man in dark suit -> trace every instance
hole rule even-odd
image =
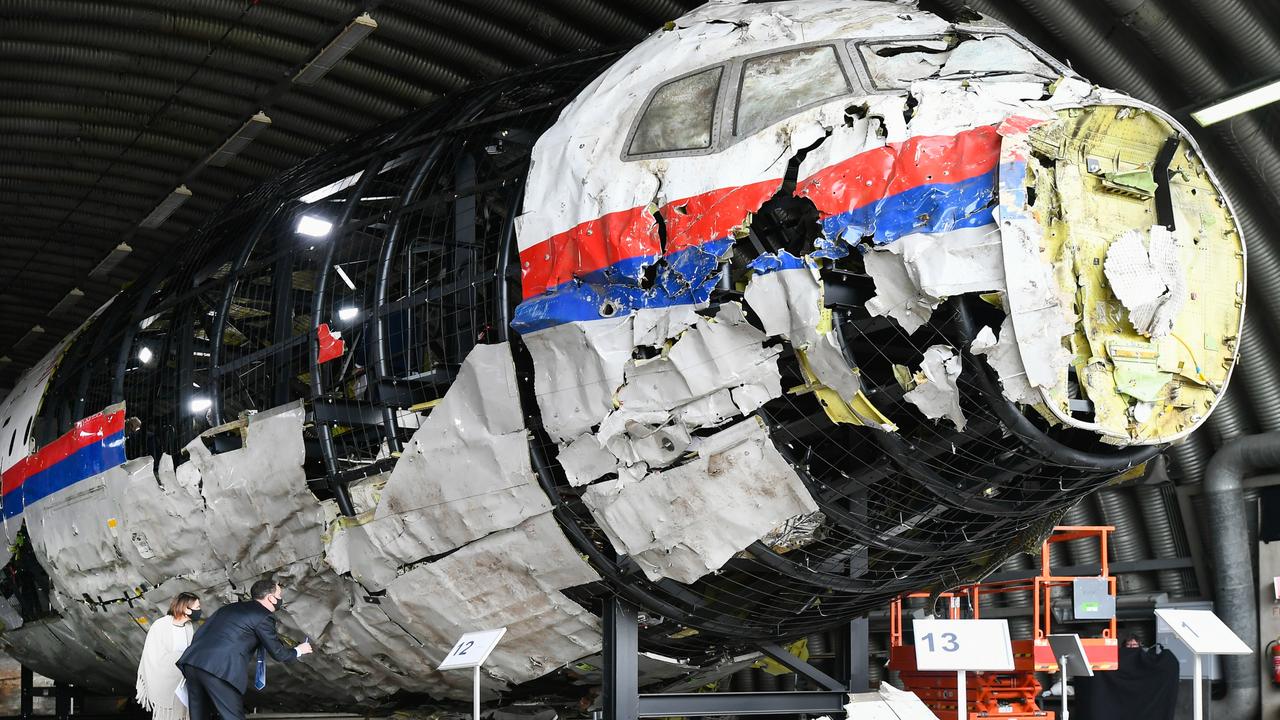
[[[192,720],[208,720],[214,707],[224,720],[244,720],[243,695],[246,689],[250,658],[256,653],[257,679],[265,682],[265,653],[280,662],[293,662],[312,651],[309,641],[290,649],[279,639],[272,614],[283,605],[282,588],[272,580],[259,580],[251,586],[252,600],[230,604],[219,609],[196,632],[191,644],[177,662],[186,680],[188,707]]]

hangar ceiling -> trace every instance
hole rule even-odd
[[[6,0],[0,7],[0,269],[0,392],[118,290],[156,268],[200,222],[241,191],[333,143],[472,83],[586,48],[627,45],[693,7],[701,0],[158,0]],[[1095,81],[1181,113],[1246,84],[1280,75],[1280,0],[967,0],[970,7],[1002,19]],[[1261,429],[1280,429],[1280,364],[1274,362],[1280,303],[1280,252],[1271,230],[1280,220],[1280,151],[1270,130],[1275,112],[1263,110],[1196,133],[1230,188],[1250,244],[1249,319],[1237,381],[1208,429],[1173,451],[1174,465],[1188,480],[1197,478],[1212,447],[1232,436]],[[377,20],[378,28],[316,84],[303,87],[291,79],[354,20],[367,11]],[[223,168],[205,164],[208,158],[259,110],[271,118],[271,125]],[[192,195],[163,225],[149,230],[140,224],[175,188],[185,185]],[[90,273],[122,243],[133,249],[109,272]],[[924,0],[927,8],[956,15],[963,0]]]

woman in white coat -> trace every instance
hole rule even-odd
[[[200,602],[197,596],[183,591],[171,602],[168,614],[154,621],[148,630],[137,676],[136,699],[143,709],[152,711],[154,720],[186,720],[188,715],[187,707],[176,697],[176,691],[183,677],[175,663],[191,642],[194,631],[194,622],[199,620],[201,615]]]

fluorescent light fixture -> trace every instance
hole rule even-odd
[[[189,408],[192,413],[201,413],[206,411],[212,406],[212,402],[208,397],[196,396],[191,399],[189,403]]]
[[[211,155],[207,164],[214,167],[225,167],[273,122],[270,117],[259,111],[248,120]]]
[[[97,279],[105,279],[132,251],[132,247],[125,243],[120,243],[89,272],[89,277]]]
[[[363,170],[300,197],[299,200],[304,203],[311,204],[320,200],[327,198],[352,186],[362,177]]]
[[[144,364],[149,364],[154,356],[152,350],[148,347],[144,345],[140,349],[137,356],[140,361]]]
[[[343,307],[338,310],[338,316],[340,320],[349,321],[357,317],[360,313],[358,309],[353,307]]]
[[[327,236],[331,231],[333,227],[332,223],[326,220],[309,215],[304,215],[299,218],[296,228],[297,233],[311,237],[322,238]]]
[[[57,303],[47,314],[52,317],[62,315],[70,311],[86,295],[78,288],[72,288],[64,298]]]
[[[342,265],[335,265],[334,267],[337,273],[347,286],[352,290],[356,289],[354,282],[341,266]]]
[[[315,84],[349,53],[370,33],[379,26],[368,13],[364,13],[351,22],[343,31],[294,77],[293,81],[298,84],[307,86]]]
[[[184,185],[180,185],[155,207],[149,215],[140,222],[140,227],[148,229],[155,229],[162,225],[174,212],[192,197],[192,192]]]
[[[1202,126],[1207,126],[1280,100],[1280,79],[1254,89],[1247,91],[1212,104],[1202,109],[1191,113],[1192,117]]]

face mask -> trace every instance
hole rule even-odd
[[[286,604],[282,597],[274,598],[274,610],[277,611],[282,610]]]
[[[202,617],[202,609],[195,609],[188,612],[190,621],[195,622],[199,621]]]

